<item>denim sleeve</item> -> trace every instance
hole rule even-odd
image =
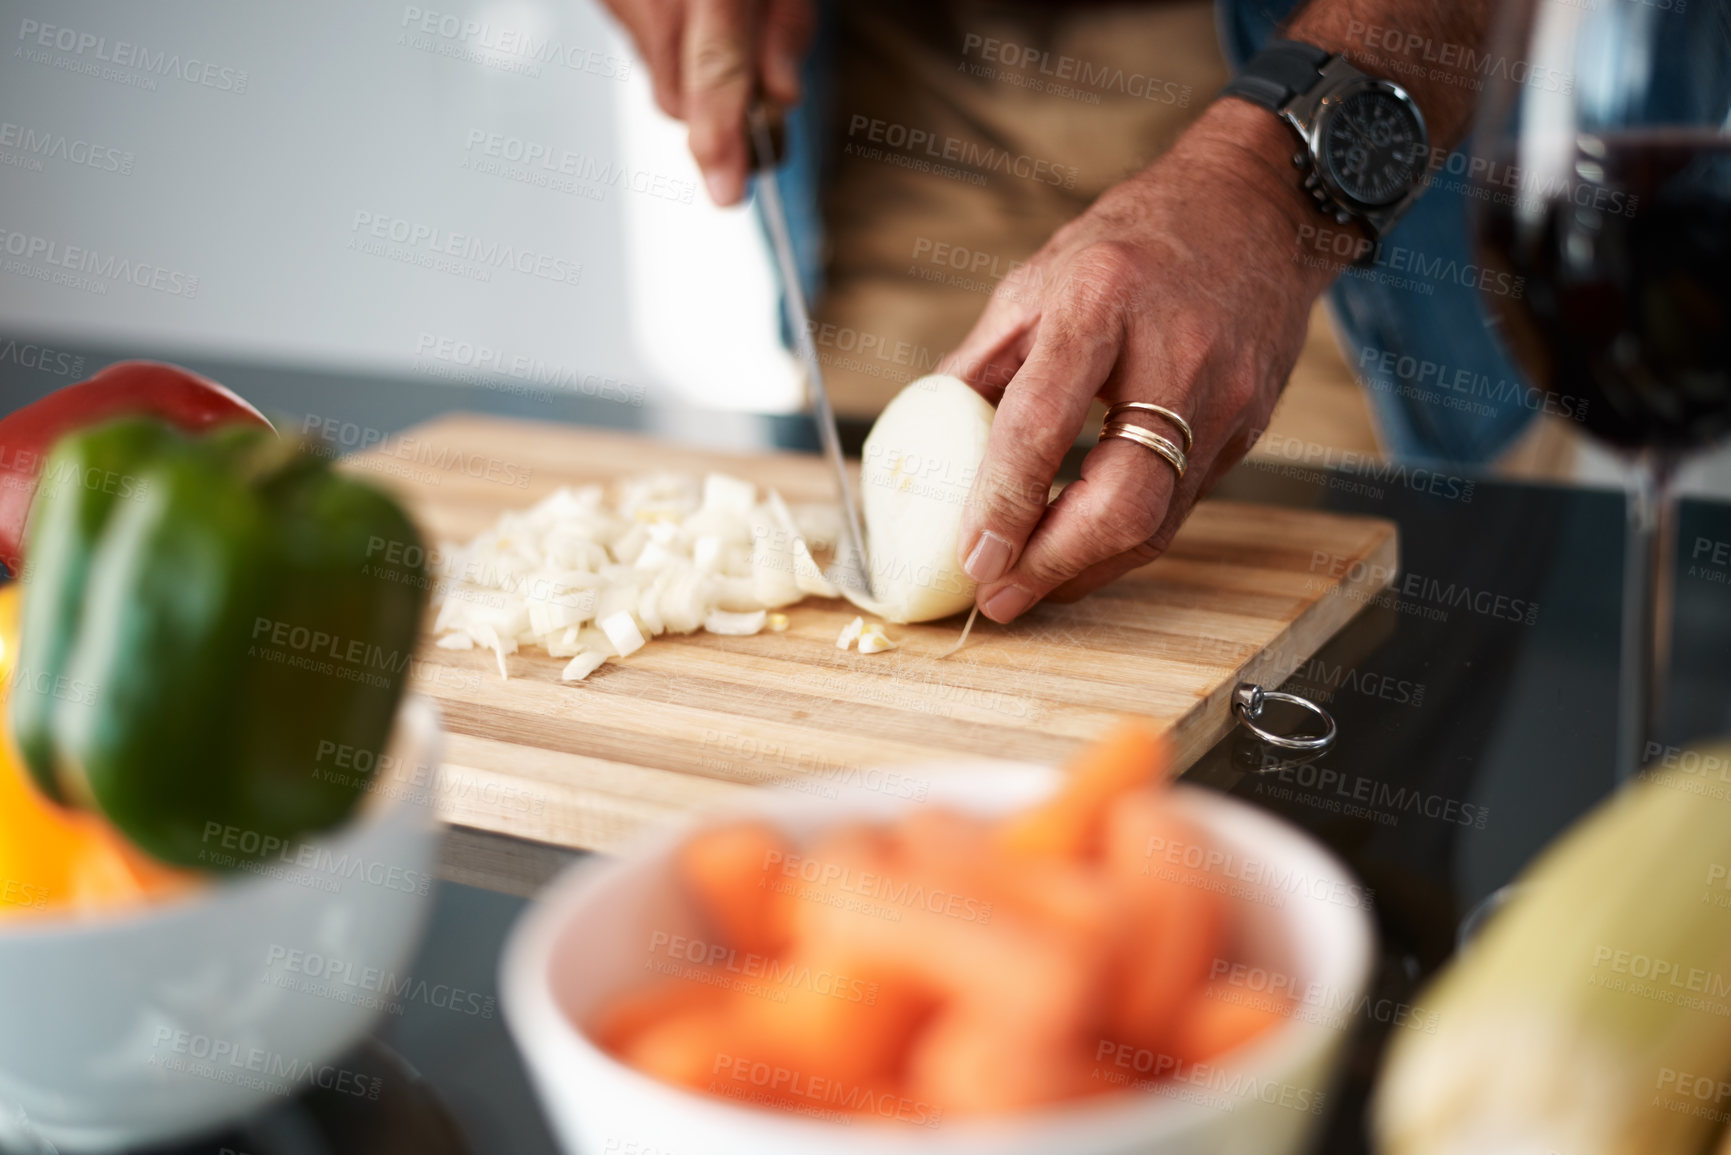
[[[1467,219],[1472,184],[1466,177],[1468,148],[1464,144],[1433,175],[1433,184],[1386,238],[1375,266],[1341,276],[1328,296],[1349,362],[1365,387],[1387,449],[1396,457],[1484,464],[1497,456],[1521,434],[1543,403],[1542,395],[1528,386],[1495,337]],[[1223,51],[1236,69],[1267,41],[1296,4],[1293,0],[1215,0]],[[1495,288],[1518,293],[1520,285],[1500,283]]]

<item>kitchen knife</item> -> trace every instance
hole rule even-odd
[[[832,581],[875,598],[858,503],[840,442],[835,415],[827,393],[781,195],[776,174],[780,154],[768,109],[759,101],[748,112],[748,126],[755,158],[756,195],[775,255],[780,287],[789,313],[798,352],[806,371],[808,392],[823,451],[835,473],[843,505],[843,535],[832,570]]]

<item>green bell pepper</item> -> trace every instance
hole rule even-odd
[[[348,759],[340,773],[328,760],[330,750],[384,752],[409,671],[428,584],[416,529],[393,499],[259,428],[231,426],[194,439],[152,420],[124,419],[65,437],[52,450],[29,517],[19,660],[10,700],[11,721],[20,752],[36,784],[57,801],[99,811],[134,843],[163,862],[192,868],[243,865],[341,823],[365,792],[373,759]]]

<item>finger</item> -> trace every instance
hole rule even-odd
[[[764,91],[769,98],[782,106],[790,107],[798,103],[802,95],[800,65],[815,30],[815,18],[810,0],[769,0],[765,8],[761,50],[761,72]]]
[[[1187,481],[1180,486],[1178,495],[1169,507],[1166,518],[1155,534],[1155,542],[1162,553],[1166,548],[1192,510],[1245,455],[1258,436],[1255,431],[1241,427],[1228,441],[1226,445],[1210,462],[1206,473],[1193,486]]]
[[[1177,485],[1176,471],[1161,457],[1132,442],[1114,438],[1098,444],[1084,459],[1081,480],[1067,486],[1031,535],[1016,564],[1001,581],[981,586],[976,595],[982,613],[998,622],[1010,622],[1044,596],[1096,567],[1103,567],[1103,581],[1151,560],[1159,553],[1152,539],[1164,520]]]
[[[1144,544],[1146,549],[1134,547],[1117,556],[1091,566],[1051,591],[1044,600],[1063,603],[1072,602],[1094,592],[1127,573],[1149,563],[1164,554],[1181,526],[1195,506],[1241,458],[1255,438],[1248,434],[1240,434],[1210,463],[1200,463],[1193,457],[1185,479],[1179,483],[1169,503],[1162,524]],[[1199,464],[1207,464],[1206,472],[1198,475]]]
[[[1098,563],[1050,591],[1042,600],[1049,603],[1068,604],[1094,593],[1121,577],[1156,560],[1164,551],[1150,544],[1148,549],[1136,547],[1104,562]]]
[[[683,49],[684,104],[691,152],[704,173],[710,196],[719,205],[730,205],[742,199],[748,167],[745,116],[753,94],[755,29],[751,27],[752,5],[746,0],[692,0]]]
[[[676,29],[669,29],[651,46],[639,45],[650,70],[652,92],[657,105],[664,114],[677,120],[684,120],[686,115],[684,98],[680,43]]]
[[[1031,300],[1015,292],[1007,280],[1001,283],[967,337],[939,364],[939,371],[952,374],[962,379],[993,404],[999,404],[1009,383],[1020,369],[1031,351],[1039,312]]]
[[[977,583],[993,583],[1014,567],[1024,545],[1046,511],[1049,486],[1085,420],[1090,403],[1116,361],[1122,337],[1118,320],[1079,310],[1048,316],[1027,359],[1003,393],[964,514],[957,560]]]
[[[653,96],[658,107],[667,115],[676,119],[683,119],[683,105],[681,89],[680,38],[684,17],[683,0],[664,0],[660,3],[634,3],[623,0],[606,0],[606,6],[626,29],[649,71]]]

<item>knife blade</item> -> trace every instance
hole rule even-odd
[[[842,502],[844,539],[832,567],[832,580],[875,597],[858,502],[841,445],[835,414],[827,392],[809,318],[809,312],[795,257],[785,208],[776,175],[779,155],[766,106],[758,101],[748,112],[748,125],[755,157],[756,194],[775,257],[780,287],[790,315],[798,353],[806,372],[809,399],[824,454],[835,474]]]

